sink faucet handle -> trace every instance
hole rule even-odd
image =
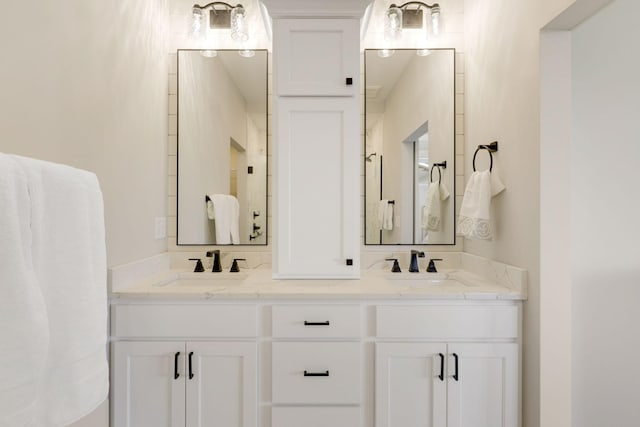
[[[212,272],[221,272],[222,270],[220,259],[220,250],[219,249],[215,250],[207,251],[206,256],[209,257],[214,257]]]
[[[195,272],[205,272],[201,259],[197,258],[191,258],[190,261],[196,261],[196,265],[194,271]]]
[[[231,272],[240,272],[240,270],[237,261],[246,261],[246,259],[238,258],[234,258],[232,264],[230,271]]]
[[[442,259],[430,259],[428,265],[426,272],[436,273],[437,271],[435,263],[435,261],[442,261]]]
[[[390,259],[386,259],[386,261],[394,261],[394,263],[391,271],[394,273],[400,273],[401,271],[397,258],[388,258]]]

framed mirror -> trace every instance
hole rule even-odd
[[[267,104],[267,51],[211,50],[178,50],[178,132],[177,179],[178,183],[177,204],[177,245],[267,245]]]
[[[455,245],[455,49],[411,49],[381,50],[367,49],[365,53],[365,136],[364,159],[365,181],[365,245]]]

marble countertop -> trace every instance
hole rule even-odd
[[[124,289],[111,293],[110,297],[114,302],[120,299],[138,298],[157,299],[182,298],[195,299],[371,299],[447,300],[526,300],[526,295],[516,290],[490,282],[483,278],[463,270],[444,270],[439,273],[404,273],[394,274],[384,270],[363,270],[360,279],[354,280],[281,280],[273,279],[271,269],[252,269],[237,273],[213,273],[209,272],[195,273],[179,270],[170,270],[147,278]]]

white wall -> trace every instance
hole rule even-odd
[[[48,1],[36,0],[28,5],[18,2],[4,2],[0,17],[0,49],[3,55],[0,77],[0,151],[19,154],[67,164],[92,171],[98,175],[104,195],[109,267],[160,253],[166,249],[166,239],[156,240],[154,234],[154,217],[166,217],[166,155],[167,99],[166,51],[168,14],[167,1],[129,2],[118,0],[103,2]]]
[[[640,34],[637,18],[640,14],[640,3],[636,0],[616,0],[573,31],[573,133],[571,153],[572,269],[573,314],[572,318],[573,356],[573,426],[581,427],[638,425],[640,414],[638,407],[638,385],[640,381],[640,366],[633,357],[640,351],[640,336],[637,332],[640,316],[637,306],[640,299],[640,267],[637,245],[640,235],[640,201],[635,190],[640,150],[637,125],[640,114],[640,55],[637,44]]]

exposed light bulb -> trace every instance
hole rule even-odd
[[[387,10],[385,14],[385,38],[388,40],[394,40],[400,37],[402,30],[402,10],[393,3]]]
[[[382,58],[387,58],[393,56],[395,52],[395,50],[391,49],[381,49],[379,50],[378,51],[378,56]]]
[[[430,49],[418,49],[416,52],[417,55],[423,57],[429,56],[432,52]]]
[[[235,40],[241,42],[246,42],[249,38],[248,30],[246,20],[246,12],[242,5],[238,4],[232,9],[230,18],[231,20],[231,37]]]

